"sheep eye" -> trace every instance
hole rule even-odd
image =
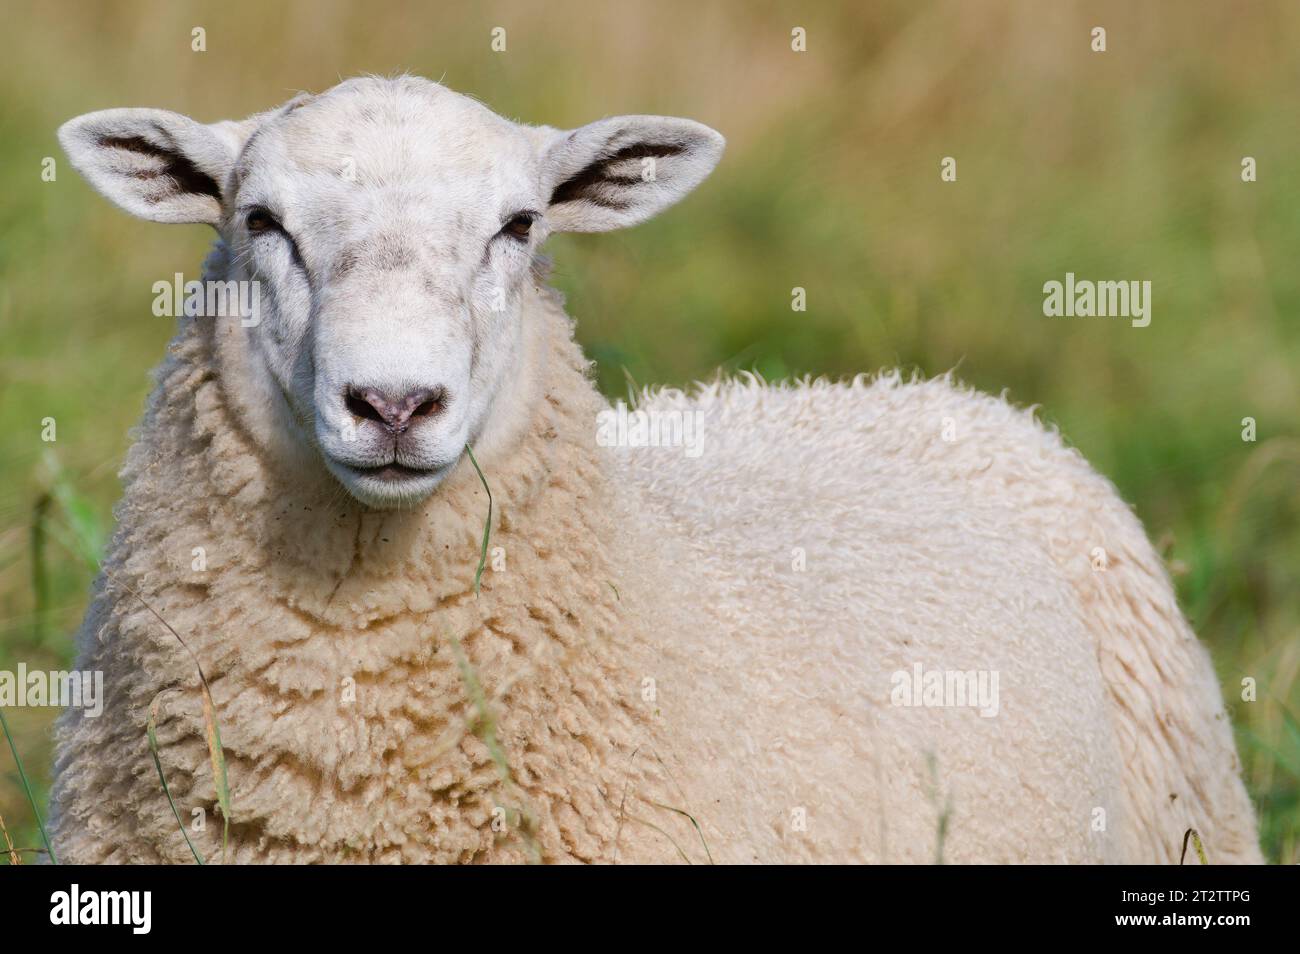
[[[530,213],[520,213],[512,217],[501,230],[506,234],[523,241],[528,238],[535,217]]]
[[[258,207],[249,211],[246,217],[246,226],[251,233],[263,233],[279,229],[279,224],[269,211],[264,208]]]

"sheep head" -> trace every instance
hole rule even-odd
[[[570,131],[511,123],[475,101],[422,78],[356,79],[243,121],[205,125],[175,113],[151,109],[116,109],[86,114],[61,126],[58,137],[76,169],[107,198],[139,217],[165,223],[205,223],[215,227],[228,251],[228,280],[247,282],[255,289],[256,321],[241,313],[240,334],[261,391],[282,423],[269,441],[294,441],[364,504],[382,509],[414,504],[430,495],[462,455],[464,447],[541,397],[521,393],[528,330],[520,312],[539,246],[552,231],[606,231],[641,222],[685,195],[711,171],[724,149],[720,134],[686,119],[643,116],[610,117]]]

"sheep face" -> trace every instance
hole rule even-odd
[[[159,110],[124,109],[87,114],[62,126],[59,136],[75,167],[106,196],[136,215],[159,222],[204,222],[217,228],[228,254],[225,279],[249,283],[257,314],[239,314],[248,367],[285,433],[272,436],[306,447],[358,501],[380,509],[412,504],[431,494],[471,442],[528,414],[528,332],[520,304],[531,289],[537,248],[552,231],[602,231],[640,222],[683,196],[707,175],[723,152],[722,136],[690,120],[639,116],[610,118],[571,131],[516,125],[466,97],[423,79],[356,79],[239,123],[202,124]]]

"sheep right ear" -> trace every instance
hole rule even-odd
[[[544,186],[551,192],[547,215],[555,231],[596,232],[626,227],[644,221],[682,198],[699,184],[717,165],[726,143],[721,134],[702,124],[682,118],[651,116],[621,116],[597,121],[569,132],[550,132],[552,139],[543,158]]]
[[[206,126],[177,113],[153,109],[114,109],[85,114],[61,125],[57,135],[74,168],[101,194],[129,213],[148,220],[167,223],[203,223],[217,225],[221,219],[222,190],[239,151],[229,124]]]

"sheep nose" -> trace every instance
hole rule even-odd
[[[416,389],[397,399],[377,388],[351,386],[347,390],[345,401],[349,411],[357,417],[376,421],[395,434],[403,433],[418,418],[435,416],[444,408],[446,401],[445,389],[440,387]]]

